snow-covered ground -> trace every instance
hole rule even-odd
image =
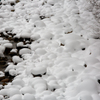
[[[13,80],[13,81],[4,86],[0,85],[1,90],[0,91],[0,100],[100,100],[100,42],[100,25],[98,19],[100,15],[99,12],[97,18],[95,18],[95,11],[98,12],[100,11],[95,8],[95,10],[93,6],[88,0],[1,0],[2,4],[0,6],[0,32],[6,33],[6,31],[10,32],[13,34],[17,34],[13,36],[18,38],[22,37],[23,38],[29,38],[33,40],[31,44],[27,44],[28,48],[24,48],[19,51],[19,54],[23,57],[17,56],[13,56],[12,59],[13,62],[9,64],[5,71],[8,71],[11,75],[16,77]],[[1,36],[0,41],[0,55],[3,56],[3,53],[6,47],[12,47],[12,45],[9,41],[5,40],[4,41]],[[4,72],[0,72],[0,77],[4,76]],[[24,45],[22,41],[16,46]],[[98,6],[100,3],[100,1],[98,1]],[[15,51],[17,50],[12,50]]]

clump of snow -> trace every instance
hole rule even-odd
[[[8,65],[8,66],[5,70],[5,72],[7,72],[11,69],[14,69],[15,66],[13,65]]]
[[[20,50],[19,53],[21,55],[26,54],[30,54],[31,52],[31,50],[27,48],[24,48]]]
[[[98,93],[98,89],[96,81],[95,83],[92,79],[85,79],[87,80],[83,80],[78,86],[77,89],[80,91],[87,91],[91,93]],[[90,86],[90,84],[91,84],[91,85]]]
[[[24,87],[21,89],[20,90],[21,93],[24,94],[28,93],[32,94],[36,92],[34,90],[31,86],[27,86],[25,87]]]
[[[47,95],[45,96],[44,96],[43,100],[57,100],[56,97],[56,96],[51,95]]]
[[[38,78],[34,78],[33,82],[32,80],[32,85],[38,94],[40,91],[40,93],[45,90],[47,89],[47,85],[45,80],[41,78],[37,77]]]
[[[1,77],[5,76],[4,72],[0,71],[0,77]]]
[[[17,42],[17,47],[25,45],[22,43],[24,42],[19,42],[18,44]]]
[[[10,69],[9,72],[10,75],[12,76],[16,76],[16,70],[14,69]]]
[[[24,60],[18,56],[14,56],[13,55],[12,60],[14,63],[18,63]]]
[[[11,92],[8,92],[8,96],[12,96],[17,94],[21,94],[20,93],[19,89],[11,88],[8,90]]]
[[[22,95],[21,94],[17,94],[11,97],[10,96],[10,100],[22,100]]]
[[[0,100],[3,100],[4,99],[3,95],[0,95]]]
[[[47,52],[45,50],[41,48],[38,48],[34,51],[39,55],[43,55]]]
[[[12,43],[6,43],[3,45],[7,48],[12,48],[13,47]]]
[[[93,98],[89,95],[84,95],[84,94],[79,98],[82,100],[93,100]]]
[[[13,86],[14,85],[18,85],[23,87],[24,85],[24,81],[21,79],[19,78],[12,81]]]
[[[46,73],[46,68],[44,67],[35,67],[37,68],[33,68],[31,71],[31,73],[35,75],[42,74]]]
[[[45,23],[42,21],[37,21],[34,23],[34,27],[45,27]]]
[[[13,49],[9,52],[15,52],[16,54],[17,50],[18,49]]]
[[[26,93],[24,96],[24,100],[29,100],[27,99],[31,100],[35,100],[35,96],[34,98],[33,94]]]

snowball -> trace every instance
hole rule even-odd
[[[37,21],[33,24],[37,27],[45,27],[46,26],[44,22],[42,21]]]
[[[4,99],[3,95],[0,95],[0,100],[4,100]]]
[[[51,95],[47,95],[43,97],[43,100],[57,100],[56,97],[57,96]]]
[[[24,96],[24,100],[35,100],[35,98],[33,94],[26,93]]]
[[[41,92],[47,89],[47,86],[46,81],[39,77],[36,78],[35,77],[32,83],[33,88],[34,87],[37,92]]]
[[[49,54],[48,58],[50,59],[54,59],[58,56],[55,54]]]
[[[50,4],[54,4],[58,2],[57,0],[53,1],[55,0],[48,0],[49,5]]]
[[[11,76],[15,76],[16,74],[16,70],[12,69],[11,70],[10,68],[9,73]]]
[[[27,31],[23,31],[20,36],[23,38],[30,38],[31,33]]]
[[[8,95],[8,93],[9,89],[4,89],[0,90],[0,95]]]
[[[17,94],[20,94],[20,91],[19,90],[14,88],[10,88],[9,91],[11,92],[8,92],[8,96],[10,96],[10,97]]]
[[[38,48],[42,48],[44,46],[41,44],[37,44],[33,42],[31,45],[31,50],[34,51]]]
[[[93,100],[99,100],[100,99],[100,95],[98,94],[93,94],[92,96]]]
[[[80,65],[72,65],[71,64],[70,69],[74,69],[72,70],[79,72],[84,70],[86,68],[84,66]]]
[[[26,54],[30,54],[31,52],[31,50],[27,48],[24,48],[20,50],[19,53],[21,55]]]
[[[17,42],[17,47],[25,45],[22,43],[24,42],[19,42],[18,44]]]
[[[14,63],[18,63],[24,60],[18,56],[14,56],[13,55],[12,60]]]
[[[13,49],[9,52],[13,52],[17,53],[17,49]]]
[[[43,55],[47,52],[45,50],[41,48],[38,48],[34,51],[39,55]]]
[[[17,0],[8,0],[8,2],[13,3]]]
[[[85,60],[88,65],[92,65],[98,63],[99,61],[96,57],[95,59],[93,55],[93,57],[91,56],[87,57],[86,56]]]
[[[8,65],[6,69],[5,68],[5,72],[8,72],[9,70],[14,68],[14,65]]]
[[[89,95],[84,95],[84,94],[79,98],[82,100],[93,100],[93,98]]]
[[[36,21],[40,20],[39,15],[37,14],[35,14],[31,17],[33,18],[29,20],[29,23],[32,23]]]
[[[12,48],[13,47],[12,43],[6,43],[3,45],[7,48]]]
[[[31,73],[35,75],[42,74],[46,73],[46,68],[44,67],[36,67],[32,69],[31,72]]]
[[[15,78],[12,82],[13,85],[18,85],[23,87],[24,85],[24,81],[22,79],[18,78],[16,80]]]
[[[74,76],[69,76],[67,79],[67,83],[71,83],[75,81],[76,79],[76,77]]]
[[[51,35],[51,33],[47,31],[48,32],[46,32],[40,36],[46,39],[52,39],[53,35],[52,33]]]
[[[97,93],[98,91],[96,82],[92,81],[94,80],[89,79],[87,80],[85,80],[78,85],[77,89],[81,91],[87,91],[91,93]]]
[[[6,26],[5,31],[12,31],[13,29],[13,27],[7,27]],[[10,1],[14,1],[16,0],[12,0]]]
[[[100,43],[99,42],[95,42],[97,43],[94,43],[87,48],[88,55],[90,52],[92,56],[96,56],[100,55],[100,50],[99,52],[100,47],[97,45],[100,45]]]
[[[34,93],[34,89],[30,86],[26,86],[22,88],[20,89],[22,90],[20,90],[22,94],[24,94],[28,93],[33,94]]]
[[[0,77],[1,77],[5,76],[4,72],[0,71]]]
[[[31,38],[33,40],[38,40],[40,37],[40,35],[36,34],[34,35],[32,35]]]
[[[9,99],[12,100],[22,100],[22,96],[19,94],[17,94],[13,96]]]
[[[58,83],[54,80],[52,80],[48,82],[48,88],[51,90],[59,88],[59,87]]]

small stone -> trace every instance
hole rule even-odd
[[[14,3],[10,3],[11,6],[14,6],[16,4]]]
[[[62,42],[60,45],[61,46],[65,46]]]
[[[25,41],[31,41],[31,39],[29,38],[25,38]]]
[[[12,12],[16,11],[14,10],[14,9],[10,11]]]
[[[16,3],[20,2],[20,0],[16,0]]]
[[[87,67],[87,64],[84,64],[85,67]]]
[[[7,67],[8,66],[7,62],[5,65],[0,65],[1,70]]]
[[[7,57],[0,57],[0,61],[5,60],[7,60]]]
[[[8,78],[6,78],[1,81],[2,82],[9,82],[10,79]]]
[[[45,75],[46,75],[46,73],[46,72],[42,74]]]
[[[6,77],[4,76],[2,77],[0,77],[0,81],[4,79]]]
[[[33,73],[33,77],[42,77],[42,75],[40,74],[34,75]]]
[[[54,88],[52,89],[53,93],[56,89]]]
[[[51,4],[51,6],[54,6],[54,4]]]
[[[2,5],[2,2],[0,2],[0,5]]]
[[[45,17],[46,16],[40,16],[40,18],[42,21]]]
[[[7,83],[3,82],[2,84],[3,86],[7,85]]]
[[[73,32],[74,31],[69,31],[71,32],[65,32],[65,34],[69,34]]]
[[[100,79],[98,79],[98,83],[100,84]]]
[[[18,42],[19,39],[16,37],[14,37],[14,42]]]
[[[82,50],[85,50],[85,48],[82,48]]]
[[[19,40],[20,41],[24,41],[24,38],[20,37]]]

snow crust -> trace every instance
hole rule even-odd
[[[15,37],[22,38],[29,38],[34,41],[30,44],[28,44],[28,48],[24,48],[18,51],[21,57],[17,56],[12,56],[12,60],[14,64],[10,63],[4,72],[9,72],[10,75],[15,77],[12,82],[10,82],[6,85],[0,91],[0,100],[100,100],[100,42],[100,26],[93,13],[93,5],[89,1],[85,0],[1,0],[2,4],[0,7],[0,32],[4,32],[6,35],[5,31],[10,31],[14,34],[16,34]],[[11,48],[14,46],[7,40],[5,40],[0,37],[0,57],[4,55],[5,48]],[[25,47],[22,41],[17,44],[17,47]],[[0,72],[0,77],[5,75],[1,70]],[[17,52],[14,48],[11,52]],[[12,2],[15,5],[11,5]]]

